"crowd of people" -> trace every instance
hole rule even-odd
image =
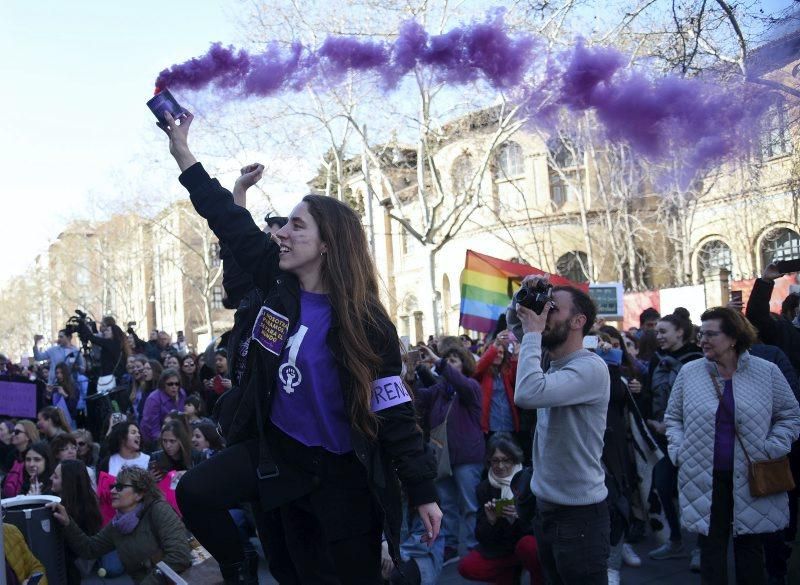
[[[61,497],[52,514],[64,528],[70,585],[99,565],[108,574],[128,573],[137,583],[162,583],[158,560],[178,573],[191,567],[190,537],[196,538],[217,561],[225,584],[257,584],[258,555],[251,539],[258,535],[273,575],[280,583],[434,584],[446,564],[454,563],[465,580],[513,585],[526,571],[532,584],[620,583],[623,565],[634,568],[644,563],[631,546],[654,533],[660,544],[648,552],[646,563],[684,557],[705,583],[727,583],[727,550],[732,537],[737,583],[785,583],[791,571],[800,571],[800,550],[796,550],[800,418],[800,324],[798,294],[785,299],[781,316],[770,314],[769,303],[778,268],[768,265],[745,306],[709,307],[695,325],[684,308],[662,316],[655,308],[642,311],[638,327],[620,330],[598,318],[593,300],[579,288],[553,286],[537,306],[513,301],[493,332],[481,338],[443,336],[404,348],[380,301],[376,276],[358,215],[331,197],[305,196],[288,218],[269,217],[262,231],[244,207],[247,189],[259,179],[263,166],[245,167],[231,194],[205,172],[187,146],[191,114],[178,124],[168,114],[162,125],[194,206],[220,239],[226,306],[236,309],[233,328],[202,354],[191,353],[180,331],[175,344],[166,332],[153,331],[144,343],[129,324],[127,336],[110,316],[101,320],[96,333],[83,321],[79,334],[97,352],[93,361],[74,345],[66,328],[51,348],[34,347],[35,364],[22,371],[2,362],[2,375],[40,379],[38,418],[0,421],[0,462],[3,496],[53,494]],[[98,428],[86,429],[101,399],[108,410]],[[522,287],[549,287],[546,277],[527,277]],[[98,364],[91,383],[87,362]]]

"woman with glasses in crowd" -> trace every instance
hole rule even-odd
[[[774,459],[787,455],[800,432],[800,407],[785,378],[776,365],[750,354],[748,350],[757,337],[753,327],[738,311],[718,306],[703,313],[699,337],[704,358],[685,365],[677,375],[664,418],[669,445],[669,456],[678,470],[678,482],[683,528],[701,535],[701,578],[705,584],[727,584],[727,552],[732,535],[735,560],[736,582],[757,585],[765,583],[762,536],[784,529],[790,521],[787,492],[754,497],[749,486],[750,461]]]
[[[158,389],[150,393],[145,402],[141,422],[142,437],[146,447],[151,448],[157,445],[165,417],[172,411],[183,412],[186,399],[186,392],[181,388],[180,375],[176,369],[164,369],[158,381]]]
[[[96,472],[97,467],[100,459],[100,445],[93,441],[93,437],[90,431],[86,429],[80,428],[73,433],[76,439],[77,449],[77,458],[83,462],[86,466]]]
[[[295,572],[306,582],[340,582],[366,584],[381,583],[381,533],[385,534],[397,560],[401,516],[400,481],[426,527],[426,541],[437,539],[440,517],[433,482],[435,472],[432,458],[426,453],[411,401],[401,379],[400,341],[380,299],[377,277],[360,217],[351,208],[333,198],[307,194],[295,208],[287,224],[274,235],[263,233],[247,210],[235,203],[230,193],[210,177],[189,151],[187,136],[193,116],[187,113],[179,125],[166,113],[166,123],[159,125],[170,138],[170,150],[182,171],[181,182],[187,187],[196,210],[204,217],[240,267],[264,293],[264,305],[256,322],[256,334],[248,346],[248,369],[239,399],[224,401],[239,404],[227,430],[228,448],[189,471],[178,486],[178,500],[189,528],[220,563],[226,583],[242,583],[244,552],[227,509],[245,501],[259,500],[267,509],[279,509],[286,543]],[[273,472],[275,459],[281,472]]]
[[[493,583],[500,585],[512,585],[519,582],[519,577],[523,569],[529,571],[532,585],[544,583],[538,556],[537,542],[533,533],[532,517],[521,517],[513,487],[521,491],[527,487],[522,479],[530,480],[530,474],[522,473],[523,452],[509,433],[496,433],[488,440],[486,454],[487,479],[480,482],[476,489],[478,508],[476,531],[478,546],[459,562],[458,571],[464,579]]]
[[[6,475],[3,481],[2,497],[11,497],[18,494],[21,488],[24,476],[24,468],[25,454],[30,446],[35,442],[39,441],[40,438],[38,430],[34,424],[28,420],[19,420],[14,424],[14,428],[11,435],[11,444],[14,449],[7,461],[7,467],[9,471]]]
[[[160,585],[165,581],[155,565],[160,559],[179,574],[191,565],[190,549],[185,528],[172,508],[164,499],[153,479],[147,471],[136,467],[123,467],[117,476],[117,480],[111,487],[111,499],[115,514],[111,522],[93,536],[87,535],[62,504],[50,504],[56,518],[64,528],[64,535],[70,547],[81,558],[94,559],[113,551],[117,552],[126,572],[139,585]]]
[[[202,395],[204,389],[204,385],[199,375],[199,369],[196,357],[192,354],[188,354],[180,359],[180,365],[181,381],[182,387],[189,395],[197,393]]]

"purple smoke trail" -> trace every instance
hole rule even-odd
[[[305,84],[335,80],[351,70],[376,74],[386,90],[396,87],[400,80],[418,65],[428,70],[438,82],[463,84],[483,79],[497,89],[515,89],[527,112],[534,112],[535,122],[548,126],[562,107],[577,113],[594,109],[609,139],[628,142],[637,152],[656,161],[671,155],[685,157],[686,176],[727,156],[753,141],[758,119],[767,105],[763,92],[730,91],[710,83],[673,77],[651,80],[643,74],[625,70],[626,57],[612,48],[587,47],[580,40],[574,49],[555,58],[547,55],[538,83],[530,83],[536,69],[543,62],[534,58],[539,41],[530,35],[510,36],[503,22],[503,12],[495,12],[483,22],[452,29],[444,34],[431,36],[415,21],[404,22],[394,43],[378,42],[347,37],[328,37],[316,51],[296,42],[287,50],[272,42],[263,53],[253,55],[214,43],[207,54],[162,71],[156,82],[157,88],[201,89],[211,85],[225,89],[239,89],[243,95],[269,96],[284,90],[301,90]]]
[[[212,85],[229,89],[240,84],[245,94],[268,95],[286,87],[296,88],[325,74],[337,78],[349,71],[372,71],[380,76],[388,88],[394,87],[400,79],[418,64],[426,65],[434,71],[437,79],[448,82],[465,83],[483,77],[496,88],[509,88],[520,83],[527,68],[534,42],[532,37],[524,35],[512,39],[506,32],[501,13],[486,22],[454,29],[445,34],[429,37],[417,22],[407,22],[402,25],[397,40],[391,44],[362,40],[351,37],[328,37],[319,49],[312,51],[295,42],[288,57],[276,44],[270,44],[265,52],[255,55],[214,44],[206,55],[171,67],[161,72],[156,81],[156,88],[191,89],[196,90]]]

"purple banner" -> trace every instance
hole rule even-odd
[[[37,386],[33,383],[0,381],[0,415],[15,417],[23,417],[35,419],[37,415]]]

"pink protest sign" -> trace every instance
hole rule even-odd
[[[37,412],[37,389],[36,384],[23,382],[0,381],[0,415],[16,417],[36,418]]]

